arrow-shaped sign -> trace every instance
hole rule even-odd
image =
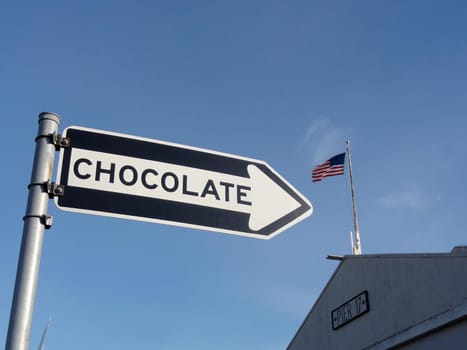
[[[70,140],[69,147],[61,149],[57,182],[65,187],[64,196],[54,197],[58,207],[65,210],[199,228],[266,239],[270,238],[311,214],[312,206],[306,199],[264,162],[252,159],[171,143],[79,127],[68,127],[62,135]]]

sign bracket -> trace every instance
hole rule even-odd
[[[47,193],[49,197],[49,199],[52,199],[57,196],[63,196],[65,192],[65,186],[56,183],[49,180],[48,180],[44,182],[40,182],[30,183],[27,188],[30,189],[34,186],[41,186],[41,190]]]
[[[64,196],[65,190],[65,186],[63,185],[57,184],[54,182],[49,181],[45,183],[47,190],[48,195],[49,193],[49,198],[52,199],[55,197],[59,197]]]
[[[61,147],[62,148],[67,148],[69,147],[71,143],[69,138],[65,137],[64,137],[56,132],[49,134],[38,135],[35,139],[36,143],[39,139],[44,138],[51,140],[56,149],[56,151],[59,151]]]
[[[53,216],[48,214],[40,215],[28,214],[30,215],[26,215],[23,217],[23,221],[25,221],[30,218],[39,218],[42,225],[44,225],[45,229],[49,229],[52,227],[53,223]]]

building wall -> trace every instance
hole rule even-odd
[[[467,255],[439,254],[397,254],[393,255],[376,255],[346,256],[338,267],[289,346],[288,350],[319,349],[362,349],[378,342],[433,316],[462,304],[467,297]],[[331,312],[363,291],[368,291],[369,311],[336,330],[332,329]]]
[[[450,325],[434,332],[430,333],[404,345],[393,348],[399,350],[438,350],[442,349],[446,350],[453,349],[463,349],[467,348],[467,319],[454,324]]]

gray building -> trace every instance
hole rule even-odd
[[[313,350],[330,349],[334,350],[377,349],[432,350],[467,349],[467,247],[456,247],[449,253],[423,254],[400,254],[350,255],[336,258],[341,261],[332,276],[288,346],[287,350]]]

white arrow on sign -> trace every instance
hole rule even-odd
[[[65,135],[70,138],[71,147],[61,152],[57,182],[65,186],[65,196],[56,198],[57,206],[66,210],[200,228],[268,239],[311,214],[312,208],[310,203],[265,163],[260,161],[176,144],[83,128],[73,127],[66,129]]]
[[[68,179],[68,186],[133,195],[223,209],[250,214],[249,225],[251,230],[258,231],[280,218],[300,207],[299,203],[252,163],[247,168],[249,174],[247,178],[167,163],[80,149],[73,149],[71,155],[71,164],[75,165]]]

